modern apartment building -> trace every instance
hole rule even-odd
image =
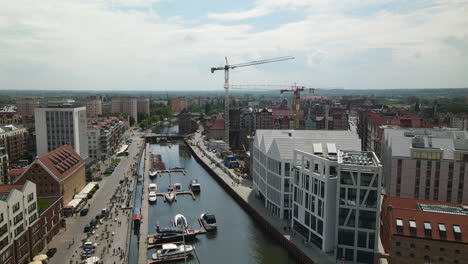
[[[48,107],[35,108],[35,122],[36,132],[37,154],[39,156],[54,150],[64,145],[68,144],[84,159],[86,159],[88,155],[87,126],[86,107],[78,105],[72,102],[49,102]]]
[[[468,208],[466,204],[452,203],[414,199],[391,196],[385,196],[382,204],[381,223],[381,239],[388,264],[440,263],[452,263],[457,264],[468,263],[468,235]]]
[[[292,218],[292,196],[293,192],[292,187],[292,176],[290,170],[292,166],[294,155],[294,150],[299,150],[314,154],[314,146],[321,147],[326,151],[327,143],[333,144],[337,149],[360,150],[360,142],[356,134],[348,131],[321,131],[299,130],[264,130],[258,129],[252,147],[252,155],[251,174],[253,178],[255,192],[264,203],[265,207],[273,214],[279,218],[288,220]]]
[[[0,147],[0,184],[6,184],[10,183],[8,178],[8,174],[9,160],[7,152],[5,148],[4,147]]]
[[[137,113],[146,113],[149,117],[150,113],[150,99],[148,98],[144,98],[138,97],[137,100]]]
[[[135,122],[138,122],[138,117],[137,113],[138,113],[137,109],[138,105],[137,102],[138,102],[136,98],[128,97],[114,97],[113,99],[112,97],[111,108],[111,112],[114,113],[124,113],[134,118]]]
[[[5,126],[0,126],[0,147],[6,148],[7,153],[9,157],[10,161],[16,161],[28,155],[29,147],[28,149],[29,143],[29,134],[27,131],[27,129],[19,126],[11,125],[7,125]]]
[[[172,99],[170,104],[173,111],[176,112],[180,113],[181,112],[185,109],[186,110],[188,109],[188,105],[187,98],[183,97],[178,97],[180,98],[174,98]]]
[[[97,116],[102,115],[102,100],[101,96],[97,96],[93,98],[89,98],[79,99],[78,102],[86,107],[86,113],[88,117],[93,117]]]
[[[17,113],[21,115],[22,116],[33,116],[35,112],[34,113],[34,109],[40,107],[40,100],[36,99],[20,99],[16,100]]]
[[[114,116],[107,116],[105,117],[96,117],[88,118],[88,126],[87,130],[89,158],[91,159],[104,161],[116,152],[118,147],[125,132],[128,128],[128,122],[124,120]]]
[[[384,134],[384,140],[382,144],[382,161],[384,168],[384,186],[387,194],[394,196],[419,199],[463,203],[468,203],[468,184],[464,184],[468,181],[468,132],[437,128],[428,129],[420,128],[406,129],[396,128],[386,128]]]
[[[313,143],[311,148],[306,152],[295,148],[294,153],[292,172],[294,178],[292,182],[293,196],[293,210],[292,225],[295,230],[321,250],[329,254],[334,253],[337,260],[349,263],[374,263],[374,253],[377,246],[379,227],[381,172],[382,168],[379,160],[373,152],[365,152],[359,151],[359,142],[355,142],[354,150],[343,150],[346,146],[342,143]]]

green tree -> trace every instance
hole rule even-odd
[[[131,115],[129,118],[129,122],[130,126],[133,126],[135,124],[135,120]]]

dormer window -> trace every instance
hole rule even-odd
[[[462,234],[461,229],[459,225],[453,225],[454,236],[456,240],[461,240],[462,236]]]
[[[396,219],[396,228],[398,233],[403,233],[403,220],[401,219]]]
[[[439,230],[439,234],[441,238],[446,238],[446,228],[445,224],[438,223],[440,224],[438,224]]]
[[[416,226],[417,228],[416,221],[414,220],[409,220],[410,232],[412,235],[416,235],[417,231]]]
[[[432,236],[432,230],[430,222],[424,222],[424,230],[425,236]]]

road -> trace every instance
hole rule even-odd
[[[133,190],[133,186],[136,182],[131,171],[132,167],[137,168],[137,157],[143,144],[143,140],[140,133],[127,131],[125,135],[134,140],[129,147],[129,156],[125,156],[121,157],[121,161],[111,176],[105,177],[99,183],[100,187],[89,202],[90,206],[88,216],[74,216],[66,218],[66,228],[62,228],[59,234],[49,243],[48,248],[57,248],[57,252],[54,257],[50,260],[49,264],[82,263],[78,255],[82,253],[81,246],[81,240],[87,237],[83,230],[87,223],[105,208],[110,208],[110,200],[114,194],[118,193],[121,185],[119,181],[127,177],[132,180],[128,187],[122,188],[124,196],[127,195],[126,190]],[[127,248],[127,238],[128,228],[131,223],[131,210],[117,209],[117,205],[111,212],[112,218],[105,221],[103,225],[97,229],[97,234],[103,234],[106,229],[110,234],[109,242],[113,241],[109,245],[106,238],[103,239],[94,235],[90,237],[90,240],[99,244],[94,255],[101,257],[104,246],[107,252],[103,255],[105,259],[104,263],[125,263],[121,259],[121,255],[129,255],[125,251]],[[122,249],[121,254],[114,254],[114,249],[118,251],[118,248]],[[129,205],[134,205],[132,200]],[[111,235],[114,231],[114,236]]]

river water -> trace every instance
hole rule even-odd
[[[149,219],[143,223],[148,225],[148,233],[155,233],[156,222],[162,227],[168,227],[176,214],[183,214],[187,219],[190,228],[199,229],[198,217],[204,212],[214,213],[217,219],[218,231],[199,236],[190,244],[195,247],[196,257],[189,259],[186,263],[217,264],[239,264],[243,263],[270,264],[295,263],[284,248],[279,245],[273,237],[266,233],[262,227],[239,206],[231,197],[205,170],[192,156],[187,147],[182,143],[174,143],[172,144],[155,144],[150,146],[150,153],[160,154],[167,168],[184,167],[187,172],[186,176],[181,173],[165,174],[150,181],[156,183],[161,192],[167,191],[168,184],[181,183],[185,191],[187,189],[191,179],[198,179],[201,184],[202,191],[194,201],[190,195],[181,195],[177,197],[177,202],[165,203],[162,197],[158,197],[157,203],[149,206]],[[130,263],[137,263],[137,244],[131,242]],[[150,259],[155,250],[148,250],[147,258]],[[134,241],[136,236],[131,235]],[[140,210],[135,206],[135,211]],[[146,198],[141,202],[147,202]]]

